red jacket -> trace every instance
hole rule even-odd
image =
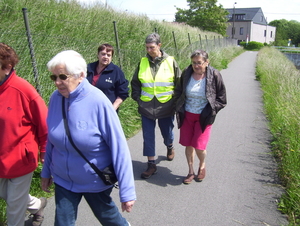
[[[30,83],[16,75],[15,71],[13,70],[8,78],[0,87],[0,178],[16,178],[27,174],[35,170],[38,164],[38,158],[39,148],[41,152],[45,152],[47,133],[46,119],[47,115],[47,106],[41,97]]]

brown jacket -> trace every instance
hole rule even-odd
[[[206,96],[208,103],[201,113],[200,122],[201,127],[204,132],[206,126],[214,123],[216,115],[221,109],[225,107],[227,103],[225,86],[221,75],[219,71],[208,65],[206,72]],[[180,79],[176,87],[174,92],[174,96],[176,107],[176,116],[179,129],[183,122],[185,109],[186,89],[191,76],[192,76],[193,70],[192,66],[190,65],[183,71]]]

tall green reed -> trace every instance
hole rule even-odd
[[[272,143],[274,152],[279,164],[279,171],[283,184],[286,188],[286,192],[282,197],[279,207],[281,211],[289,215],[291,224],[296,225],[300,224],[300,151],[300,118],[299,114],[300,108],[300,72],[296,68],[293,63],[286,58],[282,53],[274,48],[266,47],[259,52],[257,62],[257,77],[260,81],[262,86],[266,114],[270,125],[270,129],[274,139]]]

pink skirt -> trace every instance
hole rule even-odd
[[[204,131],[203,133],[202,130],[200,126],[200,122],[199,122],[201,115],[192,113],[186,111],[185,113],[185,117],[182,125],[180,129],[180,136],[179,143],[184,146],[191,146],[199,150],[206,150],[207,145],[210,137],[211,129],[212,125],[208,125]]]

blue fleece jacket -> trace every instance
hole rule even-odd
[[[65,100],[65,107],[68,123],[73,141],[90,162],[93,162],[101,171],[112,162],[119,182],[120,192],[120,201],[125,202],[137,199],[136,198],[131,157],[127,143],[118,117],[110,102],[102,91],[93,86],[85,78],[72,93]],[[56,89],[50,98],[47,122],[48,126],[48,138],[45,161],[41,176],[45,178],[53,177],[55,183],[73,192],[102,192],[110,187],[105,184],[71,145],[65,131],[62,114],[62,96]]]
[[[111,62],[104,70],[98,80],[95,86],[101,90],[108,98],[113,104],[117,98],[118,97],[119,97],[124,101],[129,95],[129,89],[128,87],[129,83],[124,74],[122,70],[116,65]],[[93,79],[95,70],[96,70],[97,66],[100,62],[98,61],[88,64],[87,69],[87,79],[91,84]]]

